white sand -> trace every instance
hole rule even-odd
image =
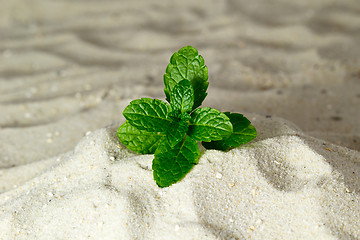
[[[0,240],[25,239],[155,239],[242,239],[360,239],[360,47],[360,5],[358,0],[300,0],[296,1],[266,0],[193,1],[189,0],[170,2],[161,0],[113,1],[92,1],[2,0],[0,10]],[[153,155],[137,155],[124,148],[115,137],[116,128],[123,122],[122,111],[131,100],[142,97],[164,98],[162,76],[171,54],[182,46],[190,44],[199,49],[209,69],[209,94],[203,105],[226,111],[245,113],[257,128],[259,135],[254,142],[228,152],[204,151],[199,164],[180,182],[166,189],[159,189],[152,180],[151,163]]]
[[[152,179],[151,162],[154,155],[137,155],[124,148],[116,139],[114,128],[100,129],[82,139],[73,152],[58,158],[3,171],[1,182],[8,178],[7,174],[27,175],[28,181],[13,189],[2,194],[0,200],[0,226],[2,239],[217,239],[293,239],[296,235],[296,239],[356,239],[360,237],[359,221],[360,217],[360,156],[358,152],[334,145],[309,137],[293,129],[285,121],[261,119],[259,115],[254,122],[261,134],[257,142],[226,152],[210,150],[203,153],[198,164],[184,180],[168,188],[162,189],[158,188]],[[34,178],[32,171],[39,171]],[[275,130],[267,131],[270,127]]]

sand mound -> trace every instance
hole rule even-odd
[[[324,142],[304,135],[290,124],[281,120],[266,119],[256,116],[255,125],[261,134],[256,141],[243,147],[226,152],[211,150],[204,150],[199,163],[184,180],[168,188],[159,189],[153,181],[151,167],[153,155],[138,155],[128,150],[117,141],[113,127],[98,130],[83,138],[73,151],[55,158],[33,164],[21,166],[16,169],[5,170],[2,176],[11,174],[25,182],[19,186],[0,195],[0,239],[168,239],[291,239],[356,239],[360,237],[359,221],[360,217],[360,156],[358,152]],[[5,184],[3,188],[11,188]]]

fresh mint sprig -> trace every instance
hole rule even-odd
[[[154,154],[154,159],[152,165],[154,179],[159,187],[167,187],[183,178],[198,162],[200,153],[197,141],[200,141],[205,148],[209,149],[226,150],[237,147],[254,139],[257,135],[255,127],[241,114],[228,112],[222,113],[216,109],[207,107],[198,109],[207,95],[206,91],[208,87],[208,71],[203,58],[194,47],[187,46],[172,55],[164,77],[166,99],[169,103],[157,99],[143,98],[132,101],[123,112],[126,122],[119,127],[117,134],[119,140],[131,150],[144,154]]]

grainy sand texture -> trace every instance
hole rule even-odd
[[[230,239],[360,239],[360,2],[356,0],[285,1],[281,0],[175,1],[89,1],[1,0],[0,9],[0,239],[125,239],[169,240],[174,239]],[[158,188],[152,178],[151,163],[154,155],[139,155],[125,148],[116,138],[116,128],[125,121],[121,113],[131,100],[142,97],[164,98],[162,77],[171,54],[187,44],[196,47],[204,58],[209,70],[209,93],[203,105],[227,111],[244,113],[258,130],[258,137],[250,143],[226,152],[211,150],[203,150],[198,164],[182,181],[167,188]]]

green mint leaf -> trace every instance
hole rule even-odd
[[[157,99],[144,98],[132,101],[125,109],[123,114],[127,121],[119,127],[117,134],[120,141],[130,149],[139,153],[154,153],[155,157],[152,164],[154,181],[161,187],[167,187],[180,180],[197,164],[200,154],[197,141],[202,141],[205,148],[212,149],[227,150],[253,140],[257,134],[255,127],[251,125],[250,121],[240,114],[227,112],[222,113],[215,109],[203,108],[198,109],[207,95],[208,81],[208,70],[202,57],[195,48],[187,45],[172,55],[164,76],[164,91],[169,104]]]
[[[213,140],[220,140],[228,136],[233,132],[233,128],[229,118],[223,113],[222,113],[216,109],[206,107],[204,108],[200,108],[195,110],[191,115],[191,119],[190,121],[188,135],[197,140],[202,141],[209,142]]]
[[[181,119],[178,121],[173,121],[169,126],[166,133],[168,142],[171,147],[175,146],[176,144],[183,140],[184,137],[188,130],[189,125],[188,124],[186,119]]]
[[[189,122],[191,120],[191,116],[187,113],[183,113],[180,115],[180,119],[182,119],[184,121]]]
[[[192,109],[194,109],[201,105],[207,94],[206,91],[208,87],[208,70],[201,55],[198,55],[198,51],[194,48],[190,46],[188,46],[180,49],[178,52],[174,53],[170,59],[170,64],[167,66],[165,75],[164,76],[165,92],[167,101],[171,103],[171,94],[175,86],[181,81],[185,79],[189,80],[194,90],[194,104]]]
[[[241,114],[225,112],[224,114],[228,116],[233,126],[233,133],[229,136],[219,141],[205,142],[201,144],[208,149],[227,150],[231,148],[237,147],[250,141],[256,138],[257,134],[255,127],[251,123],[248,119]]]
[[[194,104],[194,91],[192,86],[191,85],[190,81],[186,80],[182,80],[174,87],[172,92],[171,93],[170,104],[174,112],[175,111],[176,111],[180,113],[190,112],[191,111]]]
[[[120,126],[117,132],[117,135],[121,143],[123,143],[129,149],[138,153],[147,154],[153,154],[157,148],[162,139],[164,139],[165,135],[164,133],[148,132],[144,130],[140,130],[133,126],[128,122],[126,122]]]
[[[156,99],[145,98],[141,98],[133,101],[126,107],[123,113],[124,116],[129,123],[140,130],[145,130],[151,132],[165,132],[172,120],[167,118],[168,113],[171,111],[170,105],[160,100]]]
[[[197,164],[200,153],[197,142],[187,135],[184,139],[173,147],[169,145],[168,141],[164,141],[160,144],[155,152],[155,157],[152,164],[153,174],[154,179],[159,187],[167,187],[174,183],[178,182],[180,180]]]

